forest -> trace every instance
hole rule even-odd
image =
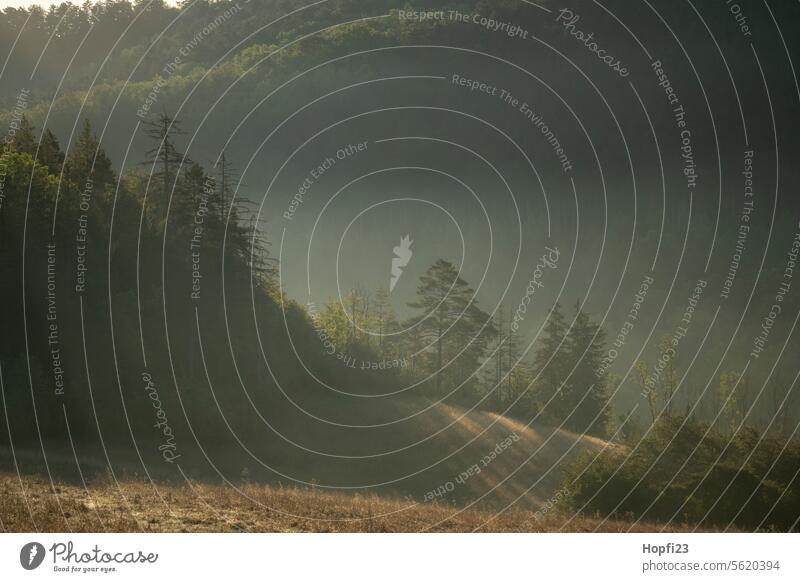
[[[377,244],[355,226],[358,253],[340,282],[335,235],[319,234],[325,253],[317,264],[293,243],[311,238],[310,205],[361,178],[336,173],[370,163],[415,171],[430,159],[469,182],[478,162],[464,162],[462,150],[436,154],[439,142],[374,154],[385,142],[429,132],[444,143],[451,106],[497,121],[493,100],[468,109],[475,97],[447,83],[475,55],[400,56],[388,48],[461,45],[515,59],[520,34],[487,41],[485,26],[398,18],[396,5],[378,0],[329,2],[306,15],[299,0],[196,1],[188,8],[147,0],[0,10],[0,54],[20,54],[4,66],[0,106],[0,300],[2,307],[0,448],[25,450],[60,455],[125,460],[165,479],[252,480],[350,485],[362,475],[394,494],[420,495],[422,479],[401,484],[405,463],[385,479],[377,463],[362,469],[382,448],[411,449],[417,436],[392,424],[430,409],[467,411],[526,427],[541,426],[597,444],[559,462],[559,515],[748,530],[798,531],[800,520],[800,400],[788,361],[800,345],[786,323],[797,304],[785,272],[794,263],[797,199],[759,197],[752,220],[743,221],[741,181],[770,162],[759,127],[726,189],[735,195],[721,197],[662,197],[654,162],[643,162],[640,208],[631,202],[612,130],[602,131],[597,146],[568,149],[580,123],[560,135],[576,168],[594,156],[613,156],[608,174],[590,172],[567,183],[557,160],[539,178],[558,194],[541,200],[528,183],[517,203],[494,193],[530,180],[524,156],[497,162],[510,176],[490,183],[493,193],[467,211],[505,220],[470,252],[459,254],[456,236],[417,211],[399,212],[377,228],[391,232]],[[355,99],[335,93],[316,113],[294,119],[296,109],[347,78],[358,91],[386,68],[396,77],[436,77],[451,93],[417,84],[402,92],[381,86]],[[434,182],[400,176],[392,187],[368,182],[353,195],[399,200],[437,190],[435,201],[458,217],[467,195]],[[534,29],[536,20],[523,2],[434,2],[432,8],[464,11]],[[506,129],[537,160],[551,160],[553,147],[514,116]],[[367,143],[304,184],[303,177],[345,143]],[[340,136],[325,136],[292,161],[311,135],[335,127],[340,117],[353,123]],[[457,127],[454,138],[478,135],[489,157],[495,143],[488,129]],[[555,294],[569,263],[580,279],[561,295]],[[479,61],[469,78],[497,75],[497,63]],[[386,105],[385,117],[370,123],[356,118],[377,104]],[[533,233],[513,264],[515,232]],[[676,155],[669,187],[687,183]],[[431,458],[458,448],[422,442]],[[374,246],[386,266],[377,276],[369,267]],[[288,95],[277,104],[265,100],[287,84]],[[434,110],[403,112],[400,101]],[[617,37],[608,41],[609,54],[622,54]],[[782,325],[770,314],[779,303],[786,319]],[[478,227],[464,220],[465,244]],[[346,223],[361,205],[345,203]],[[559,35],[563,25],[554,20],[544,28]],[[534,64],[539,56],[532,50],[519,61]],[[687,109],[701,100],[685,91]],[[12,458],[3,456],[4,471],[14,471]],[[639,318],[655,321],[648,334]],[[314,275],[326,281],[311,292]],[[710,146],[697,136],[697,151]],[[763,256],[752,255],[765,239]]]

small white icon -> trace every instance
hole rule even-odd
[[[32,565],[35,558],[38,553],[38,548],[36,545],[32,545],[30,549],[28,564],[29,566]]]
[[[402,275],[404,268],[408,265],[413,253],[410,247],[413,242],[408,234],[401,238],[399,245],[393,248],[394,257],[392,257],[390,287],[390,294]]]

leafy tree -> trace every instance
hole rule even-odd
[[[351,334],[351,323],[347,313],[342,305],[341,301],[329,300],[325,304],[324,310],[319,316],[319,322],[333,345],[337,351],[345,350],[349,345]]]
[[[798,527],[800,515],[800,499],[794,481],[800,466],[800,445],[795,441],[763,436],[751,429],[741,430],[733,437],[725,436],[697,421],[665,414],[658,419],[633,450],[626,451],[617,447],[607,447],[599,453],[590,452],[580,456],[568,464],[564,477],[569,493],[565,503],[567,512],[581,510],[609,517],[614,516],[661,522],[686,522],[703,527],[734,526],[751,531],[759,527],[786,532]]]
[[[407,325],[418,327],[421,339],[429,347],[423,360],[424,372],[435,376],[435,394],[441,395],[443,380],[453,385],[466,380],[467,376],[477,371],[486,350],[488,340],[496,333],[488,315],[477,306],[473,291],[461,277],[453,264],[443,259],[439,259],[421,276],[417,291],[417,299],[407,305],[421,312],[411,318]]]
[[[658,362],[661,367],[661,371],[658,377],[659,392],[662,396],[662,412],[668,415],[672,415],[675,404],[675,397],[679,380],[676,368],[676,363],[677,355],[675,343],[671,337],[667,336],[663,336],[659,343],[659,349]]]
[[[12,145],[13,149],[20,153],[25,153],[34,156],[36,151],[36,139],[34,131],[34,127],[30,122],[26,114],[22,114],[17,130],[12,139]]]
[[[675,396],[679,380],[676,365],[677,354],[673,339],[669,336],[663,336],[659,342],[656,364],[651,367],[646,360],[640,360],[635,365],[636,374],[635,378],[642,396],[646,399],[652,422],[656,421],[661,415],[672,416],[675,404]]]
[[[646,400],[651,417],[651,422],[655,422],[659,414],[658,403],[658,395],[655,387],[649,379],[649,366],[646,360],[638,360],[634,365],[634,379],[637,384],[640,393]]]

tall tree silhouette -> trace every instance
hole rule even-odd
[[[152,202],[157,223],[163,222],[168,201],[172,190],[177,182],[179,170],[185,162],[190,161],[175,146],[174,137],[182,134],[178,120],[162,113],[153,121],[146,122],[144,133],[154,142],[154,146],[146,152],[147,159],[141,163],[142,165],[151,167],[154,186],[161,196]]]
[[[421,313],[411,318],[408,325],[417,325],[424,342],[433,347],[434,357],[427,371],[435,376],[436,393],[441,394],[442,380],[445,375],[445,355],[452,360],[447,366],[471,373],[476,371],[485,352],[486,338],[494,332],[489,316],[478,307],[474,297],[474,292],[461,277],[453,264],[440,258],[420,277],[416,300],[407,304]],[[457,356],[460,361],[456,364],[452,359]],[[465,379],[462,373],[461,380]]]
[[[572,430],[579,432],[590,432],[604,437],[611,412],[606,391],[605,374],[598,376],[597,371],[601,369],[602,360],[605,353],[605,332],[575,303],[575,319],[567,339],[567,343],[572,371],[571,380],[564,395],[564,400],[570,414],[568,425]]]
[[[65,157],[60,147],[59,141],[50,129],[45,129],[42,133],[41,140],[39,145],[38,162],[46,165],[51,173],[60,173]]]
[[[537,405],[540,409],[545,420],[552,422],[560,422],[566,409],[562,402],[570,366],[570,358],[566,341],[568,326],[560,307],[557,302],[550,311],[543,331],[543,335],[535,352],[534,361],[537,377],[534,394]]]
[[[70,149],[66,162],[66,176],[81,189],[90,189],[97,192],[103,191],[105,187],[115,181],[115,174],[110,160],[103,149],[97,137],[92,130],[91,124],[87,118],[78,137]],[[55,172],[55,168],[50,168]]]
[[[34,127],[30,122],[26,114],[22,114],[18,128],[12,139],[12,146],[18,153],[26,153],[34,157],[36,150],[36,137],[34,131]]]

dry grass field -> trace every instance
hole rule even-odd
[[[601,524],[600,520],[582,517],[569,521],[555,514],[540,515],[528,510],[511,510],[498,515],[492,510],[462,507],[440,503],[417,503],[412,500],[379,498],[374,496],[337,494],[312,489],[280,488],[249,484],[232,487],[188,482],[181,486],[158,483],[135,482],[115,483],[106,479],[91,483],[85,487],[59,483],[54,487],[44,478],[0,473],[0,525],[4,531],[81,532],[469,532],[555,532],[628,531],[630,523],[610,521]],[[632,531],[644,532],[662,529],[654,524],[637,524]],[[669,531],[681,531],[679,525]]]

